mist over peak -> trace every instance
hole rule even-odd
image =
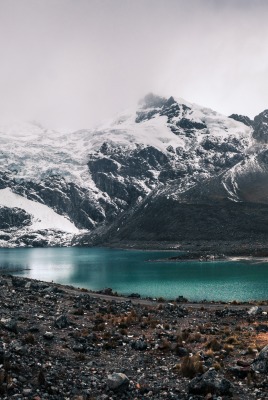
[[[72,0],[44,1],[24,0],[20,2],[0,1],[0,40],[1,54],[0,77],[0,111],[25,120],[36,120],[52,129],[70,131],[91,127],[112,117],[119,111],[136,104],[145,93],[154,92],[167,98],[171,92],[174,97],[181,97],[216,110],[226,115],[234,112],[252,117],[268,106],[267,86],[268,56],[262,39],[267,37],[268,31],[266,20],[268,5],[266,1],[244,0],[215,2],[209,0],[201,1],[164,0],[102,2],[81,0],[77,2]]]

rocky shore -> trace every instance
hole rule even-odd
[[[262,260],[266,261],[268,258],[268,248],[266,238],[262,238],[258,241],[253,240],[252,242],[247,240],[243,241],[239,240],[229,241],[210,240],[208,241],[196,241],[164,242],[146,242],[124,241],[111,244],[105,243],[105,247],[116,248],[116,249],[120,248],[128,250],[146,250],[150,251],[154,250],[169,251],[179,251],[176,256],[169,257],[168,253],[166,259],[152,260],[162,262],[163,260],[172,262],[189,261],[231,261],[235,259],[248,260]],[[149,257],[148,261],[151,261]]]
[[[268,399],[268,328],[267,303],[255,304],[225,304],[215,303],[191,304],[181,297],[172,303],[160,298],[156,300],[142,299],[136,294],[126,298],[115,296],[109,289],[98,294],[82,289],[7,275],[0,275],[0,399],[30,399],[34,400],[53,399],[87,400],[132,399],[192,399],[237,399],[241,400]]]

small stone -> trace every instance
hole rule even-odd
[[[28,388],[24,388],[26,389],[23,389],[23,394],[27,396],[31,394],[32,393],[32,389]]]
[[[168,372],[168,370],[169,370],[167,366],[160,366],[159,369],[164,372]]]
[[[4,364],[5,356],[5,352],[3,344],[0,342],[0,364]]]
[[[252,361],[242,360],[237,360],[237,362],[236,362],[238,366],[245,367],[251,366],[250,365]]]
[[[69,324],[68,320],[66,316],[67,315],[62,315],[60,316],[56,319],[54,323],[55,327],[59,328],[57,329],[62,329],[67,327]]]
[[[3,325],[3,327],[9,331],[17,334],[18,332],[17,321],[13,319],[9,318],[10,319],[2,319],[1,321]]]
[[[134,340],[131,344],[132,349],[143,351],[147,349],[147,344],[144,340],[138,339],[140,340],[135,341]]]
[[[114,391],[118,391],[118,390],[122,391],[127,389],[129,385],[129,379],[125,374],[121,373],[115,373],[108,375],[108,377],[107,384],[110,389]]]
[[[177,347],[176,350],[176,354],[180,357],[184,357],[189,355],[189,351],[186,348],[182,347]]]
[[[52,340],[54,338],[54,334],[51,332],[45,332],[43,336],[44,338],[48,340]]]
[[[85,351],[85,347],[81,344],[75,344],[72,348],[74,352],[83,352]]]

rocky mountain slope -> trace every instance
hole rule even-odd
[[[149,93],[134,110],[129,110],[119,115],[112,121],[93,130],[82,130],[67,134],[47,130],[34,123],[14,125],[9,123],[0,125],[1,158],[0,175],[0,212],[2,217],[0,239],[0,246],[91,244],[96,231],[101,243],[112,237],[118,241],[125,240],[179,240],[185,230],[194,238],[199,229],[209,221],[220,217],[226,220],[225,226],[240,209],[247,213],[247,206],[261,214],[266,210],[267,191],[266,186],[267,173],[268,111],[259,114],[253,121],[246,117],[237,115],[226,117],[212,110],[171,97],[167,99]],[[209,229],[205,236],[209,237],[215,230]]]
[[[254,154],[245,154],[244,159],[225,171],[215,176],[197,183],[190,188],[182,191],[179,183],[175,182],[170,183],[147,197],[143,202],[120,217],[106,232],[102,232],[98,235],[91,235],[90,240],[94,239],[97,244],[101,239],[108,243],[122,243],[127,240],[133,243],[162,242],[180,243],[184,241],[231,241],[238,240],[253,244],[257,241],[266,241],[268,230],[268,151],[264,149]]]

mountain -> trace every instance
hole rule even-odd
[[[217,242],[214,247],[218,247],[220,242],[240,241],[254,246],[256,241],[266,241],[268,229],[268,191],[267,187],[268,157],[268,150],[260,153],[257,157],[253,156],[247,160],[239,163],[225,172],[201,182],[182,192],[176,183],[169,184],[163,189],[148,196],[142,203],[123,215],[104,232],[96,236],[84,237],[85,243],[88,239],[98,244],[100,239],[109,244],[124,244],[128,242],[135,247],[150,247],[150,245],[171,243],[178,246],[181,242]]]
[[[93,130],[82,130],[66,134],[48,130],[35,123],[19,124],[0,124],[1,157],[0,178],[0,213],[2,217],[0,225],[0,246],[91,245],[97,237],[97,243],[131,241],[177,241],[187,237],[208,239],[215,232],[212,228],[204,235],[195,233],[211,220],[225,215],[226,224],[243,208],[252,207],[258,214],[266,205],[267,156],[265,147],[268,142],[268,111],[259,114],[253,121],[246,117],[234,114],[227,117],[207,108],[174,97],[166,98],[149,94],[133,109],[120,114],[113,120]],[[223,233],[213,237],[224,237]]]

